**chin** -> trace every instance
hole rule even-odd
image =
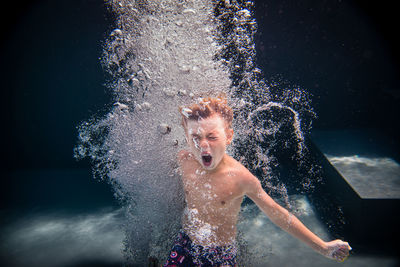
[[[215,166],[204,166],[203,164],[203,168],[206,170],[211,170],[215,169]]]
[[[202,164],[203,168],[207,170],[212,170],[216,169],[219,165],[220,161],[218,162],[214,162],[209,166],[204,166],[204,164]]]

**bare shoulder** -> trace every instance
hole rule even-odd
[[[233,169],[240,185],[246,194],[252,192],[256,192],[261,188],[261,184],[258,178],[252,174],[249,170],[238,161],[232,158],[234,160],[233,165]]]
[[[180,162],[188,158],[190,154],[190,152],[186,150],[180,150],[177,154],[177,160]]]
[[[236,176],[241,178],[240,179],[240,180],[245,183],[254,182],[252,183],[259,181],[245,166],[238,161],[232,158],[232,168],[230,169],[234,170]]]
[[[185,166],[190,166],[194,164],[194,159],[192,153],[186,150],[182,150],[178,152],[177,157],[178,164],[182,167]]]

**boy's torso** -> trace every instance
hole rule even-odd
[[[204,246],[224,246],[234,243],[236,232],[236,225],[240,209],[244,194],[241,178],[244,167],[238,162],[232,158],[226,155],[224,163],[224,167],[213,173],[205,172],[200,165],[188,151],[181,162],[182,179],[185,192],[186,207],[183,219],[183,227],[185,231],[194,243]]]

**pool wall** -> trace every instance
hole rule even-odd
[[[400,236],[399,230],[400,220],[399,214],[400,206],[400,199],[381,199],[377,198],[371,199],[361,198],[345,180],[342,176],[331,164],[325,156],[311,140],[308,140],[308,146],[312,155],[322,167],[323,171],[323,175],[321,183],[316,184],[316,188],[308,196],[321,219],[328,226],[331,233],[334,237],[342,238],[350,242],[355,253],[384,254],[397,255],[397,248],[394,244],[399,240]]]

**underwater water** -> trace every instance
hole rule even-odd
[[[305,195],[297,195],[313,189],[321,179],[321,168],[308,160],[309,152],[305,139],[311,130],[311,122],[316,118],[310,92],[283,79],[270,76],[274,58],[269,67],[263,68],[257,62],[255,39],[259,38],[255,16],[257,4],[250,1],[184,1],[177,3],[166,1],[110,1],[108,12],[112,14],[108,25],[97,38],[103,41],[97,48],[106,77],[97,77],[98,84],[105,83],[109,94],[105,107],[93,106],[73,123],[78,129],[70,149],[78,159],[89,159],[95,179],[104,181],[102,185],[87,175],[70,171],[16,172],[14,168],[10,177],[13,190],[6,194],[10,208],[2,210],[2,261],[11,266],[33,266],[121,265],[124,261],[141,267],[151,255],[163,261],[171,245],[171,240],[179,228],[183,201],[173,156],[186,145],[177,108],[204,95],[226,94],[235,112],[235,142],[228,153],[239,159],[260,178],[266,190],[322,237],[331,238],[335,236],[321,220]],[[243,264],[247,266],[283,265],[328,266],[336,263],[323,258],[275,227],[248,202],[243,207],[239,228]],[[344,264],[350,266],[395,266],[398,262],[396,258],[356,254]],[[36,99],[46,111],[54,109],[61,102],[62,96],[54,94],[49,88],[46,100]],[[49,149],[49,154],[58,155],[51,147],[63,146],[62,141],[47,132],[47,137],[55,140]],[[287,180],[295,174],[281,168],[287,167],[299,172],[294,183]],[[53,166],[65,167],[61,160],[54,156]],[[37,165],[47,168],[46,164],[34,159],[31,168]],[[69,177],[94,180],[85,184]],[[15,118],[23,117],[27,111],[19,109]],[[270,51],[276,49],[264,42],[264,50]],[[29,151],[21,153],[24,158],[36,154]],[[20,205],[30,212],[14,211]],[[287,78],[302,83],[293,76],[291,70]],[[68,81],[69,77],[60,77],[60,84]],[[21,191],[19,181],[25,181],[25,189]],[[64,211],[50,208],[52,203],[55,207],[65,207]],[[28,90],[25,97],[31,96],[32,92]],[[264,11],[273,10],[262,5]],[[104,197],[95,194],[97,189]],[[55,120],[63,118],[54,114]],[[35,133],[35,123],[30,122]],[[38,122],[39,127],[48,127]]]
[[[104,68],[110,75],[110,87],[113,91],[113,109],[104,116],[81,124],[79,130],[79,141],[74,154],[78,159],[87,157],[92,160],[94,173],[100,179],[109,181],[126,211],[126,258],[134,264],[144,264],[150,256],[162,259],[170,247],[171,239],[178,232],[183,206],[183,190],[180,184],[179,173],[174,156],[186,146],[177,108],[188,103],[195,102],[201,97],[225,94],[236,115],[233,127],[236,137],[229,153],[241,161],[252,171],[259,174],[259,178],[268,190],[278,193],[289,204],[285,186],[279,182],[271,167],[275,157],[270,151],[284,148],[298,161],[305,154],[303,132],[307,132],[311,124],[310,119],[314,114],[311,108],[307,94],[299,88],[284,88],[273,94],[276,84],[269,84],[261,78],[261,70],[256,67],[253,36],[257,25],[251,14],[254,5],[251,1],[239,2],[188,1],[180,3],[168,1],[149,1],[145,2],[116,1],[109,3],[117,18],[116,25],[105,44],[102,61]],[[245,263],[252,265],[249,259],[243,257]],[[312,173],[307,179],[313,179]]]

